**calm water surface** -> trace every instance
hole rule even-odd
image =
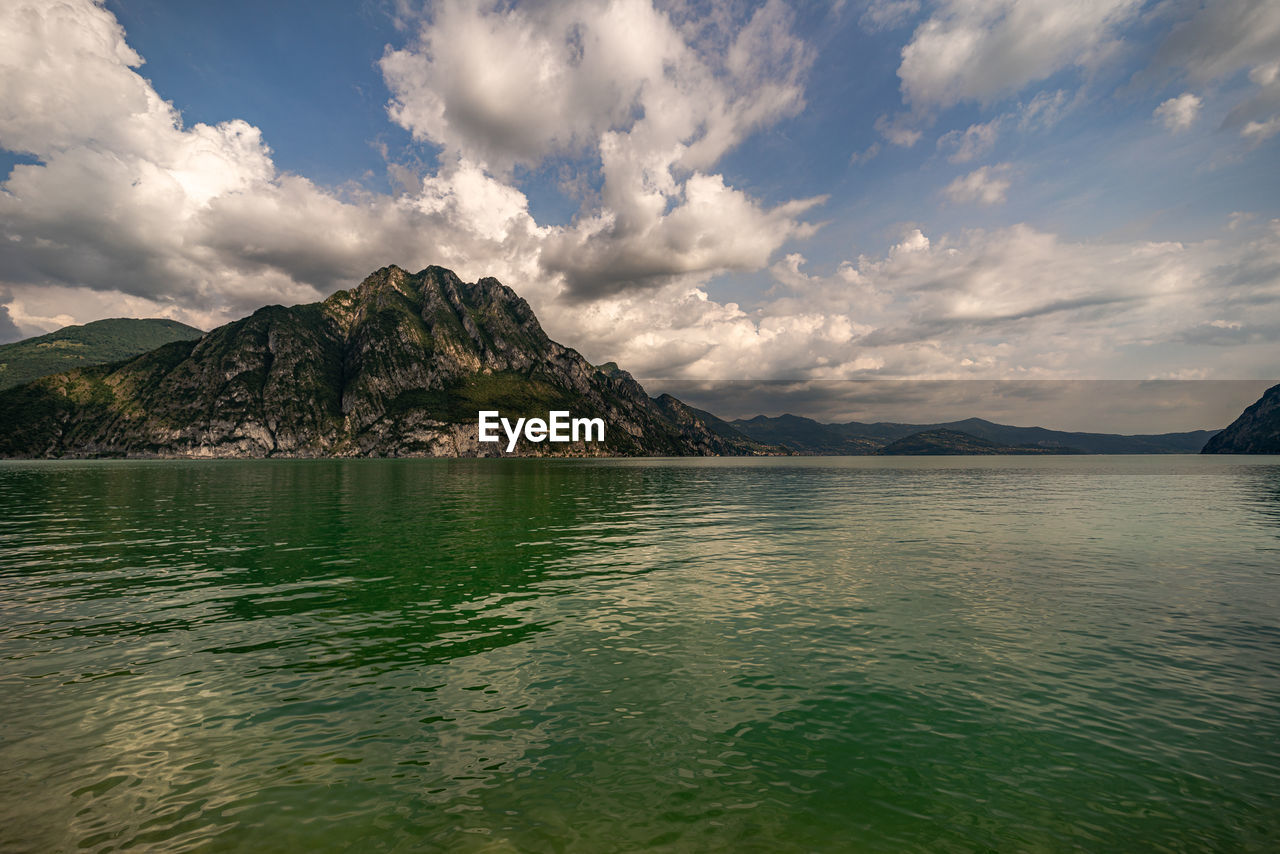
[[[0,463],[0,851],[322,851],[1271,851],[1280,850],[1280,457],[982,457],[627,461],[347,461]]]

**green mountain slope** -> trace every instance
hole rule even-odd
[[[199,329],[169,319],[138,319],[120,318],[96,321],[80,326],[70,326],[48,334],[0,346],[0,389],[9,388],[46,376],[75,368],[116,362],[133,357],[174,341],[193,340],[205,334]]]
[[[604,419],[605,441],[555,444],[521,441],[514,452],[529,455],[674,455],[758,453],[758,443],[714,432],[695,415],[681,410],[678,423],[623,370],[597,370],[574,351],[548,339],[525,300],[492,278],[466,284],[448,270],[432,266],[416,274],[388,266],[375,272],[356,288],[311,305],[264,307],[249,317],[215,329],[196,342],[174,342],[122,364],[84,368],[52,376],[0,394],[0,456],[33,457],[139,456],[248,457],[286,456],[491,456],[505,453],[506,443],[478,442],[477,412],[498,409],[504,418],[545,417],[550,410],[567,410],[575,417]]]

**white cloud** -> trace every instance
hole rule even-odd
[[[1252,212],[1235,211],[1228,216],[1227,229],[1233,231],[1246,225],[1256,219],[1257,215]]]
[[[991,151],[1004,129],[1013,128],[1024,133],[1046,130],[1052,127],[1059,121],[1066,109],[1067,99],[1066,92],[1060,89],[1052,92],[1039,92],[1031,100],[984,123],[974,123],[964,130],[955,129],[940,136],[936,145],[940,151],[949,150],[948,161],[955,163],[969,162]]]
[[[665,285],[649,300],[628,294],[582,306],[572,317],[590,358],[615,357],[637,376],[699,381],[784,379],[799,382],[880,377],[919,378],[1131,378],[1195,372],[1214,379],[1268,374],[1275,359],[1268,344],[1280,328],[1280,226],[1240,226],[1230,243],[1072,242],[1024,224],[1002,229],[932,237],[913,227],[879,257],[862,256],[842,263],[826,276],[809,273],[804,256],[792,252],[769,268],[778,286],[754,311],[712,300],[700,286]],[[1218,320],[1205,335],[1199,318]]]
[[[1249,121],[1241,130],[1241,135],[1253,143],[1258,144],[1280,133],[1280,116],[1276,116],[1264,121]]]
[[[953,149],[947,160],[955,163],[968,162],[988,152],[994,145],[998,137],[1002,116],[985,123],[972,125],[964,131],[953,130],[940,137],[937,143],[938,150]]]
[[[850,158],[850,164],[857,165],[865,164],[879,155],[881,149],[879,142],[874,142],[861,152],[854,152]]]
[[[752,270],[766,266],[771,255],[787,238],[811,234],[814,227],[801,224],[796,217],[821,200],[811,199],[764,210],[742,192],[726,186],[720,176],[694,173],[681,186],[676,205],[670,212],[663,213],[666,198],[655,195],[653,208],[631,211],[611,209],[580,222],[576,228],[552,235],[543,247],[542,264],[548,270],[564,274],[571,292],[597,295],[629,289],[639,282],[653,283],[685,274],[704,274],[735,270]]]
[[[1195,122],[1203,103],[1202,99],[1194,94],[1188,92],[1163,102],[1155,109],[1153,115],[1163,123],[1165,127],[1171,131],[1177,132],[1186,130]]]
[[[437,5],[432,19],[421,26],[416,43],[403,50],[388,50],[380,65],[394,97],[390,116],[418,138],[442,145],[448,155],[464,155],[489,168],[504,172],[517,162],[533,166],[551,153],[591,146],[603,131],[628,122],[647,82],[666,80],[664,65],[685,61],[682,38],[669,20],[644,2],[617,3],[607,13],[591,15],[583,4],[552,4],[531,10],[449,0]]]
[[[910,113],[902,113],[892,117],[885,115],[878,117],[874,126],[876,131],[882,135],[890,144],[909,148],[914,146],[924,134],[916,125],[920,118]]]
[[[894,245],[890,250],[891,257],[909,253],[925,252],[930,249],[931,241],[918,227],[907,232],[900,243]]]
[[[129,147],[137,140],[133,129],[141,122],[173,122],[172,112],[131,69],[143,61],[125,42],[123,30],[109,12],[88,2],[7,3],[0,12],[0,78],[5,96],[0,102],[0,144],[10,150],[41,154],[75,145],[85,138],[99,139],[105,147]]]
[[[993,167],[984,166],[966,175],[957,178],[946,187],[943,192],[953,203],[978,203],[986,205],[1002,204],[1006,199],[1006,194],[1012,182],[1006,176],[1010,169],[1009,164],[1001,164]]]
[[[1109,53],[1117,29],[1137,12],[1141,0],[1078,0],[1069,4],[1053,0],[940,0],[931,17],[916,29],[911,40],[903,49],[898,72],[905,100],[918,107],[947,106],[967,100],[990,102],[1071,66],[1090,68]]]
[[[793,202],[766,209],[710,170],[717,161],[751,132],[798,112],[803,106],[803,77],[812,60],[810,49],[790,32],[790,13],[782,2],[770,0],[743,20],[677,20],[644,0],[620,0],[616,3],[568,2],[512,10],[495,3],[448,0],[421,26],[415,44],[386,54],[381,67],[394,96],[390,115],[418,137],[442,145],[445,158],[457,157],[499,176],[518,164],[534,167],[555,154],[598,157],[603,178],[597,207],[582,211],[574,226],[551,233],[541,256],[547,275],[561,276],[577,297],[593,297],[631,287],[650,287],[674,275],[760,268],[786,240],[809,232],[795,217],[820,200]],[[698,43],[686,38],[697,30]]]
[[[859,257],[826,278],[803,273],[804,258],[794,254],[772,268],[775,278],[786,287],[786,294],[760,310],[763,316],[796,313],[815,306],[847,317],[856,333],[848,342],[823,349],[826,364],[847,366],[840,376],[1132,378],[1137,370],[1154,375],[1187,370],[1225,379],[1267,372],[1273,360],[1266,346],[1280,328],[1280,225],[1254,228],[1231,243],[1071,242],[1024,225],[932,239],[915,228],[881,258]],[[1170,343],[1192,339],[1203,317],[1213,317],[1218,339],[1199,338],[1193,351],[1170,349]],[[819,367],[783,375],[803,379],[826,375]],[[846,368],[859,360],[878,362],[876,370]],[[1248,341],[1248,349],[1226,347]]]
[[[904,25],[919,12],[921,5],[919,0],[871,0],[864,12],[860,21],[863,28],[871,32],[879,32],[894,29]]]
[[[1269,87],[1280,81],[1280,59],[1254,67],[1249,74],[1249,79],[1258,86],[1265,87]]]
[[[445,0],[419,29],[416,42],[403,50],[388,50],[380,65],[394,96],[390,116],[413,133],[500,174],[515,164],[536,165],[550,155],[597,148],[606,135],[620,132],[672,164],[691,169],[706,168],[756,128],[798,111],[803,105],[803,76],[812,59],[809,49],[790,32],[790,16],[782,3],[771,0],[723,38],[723,50],[701,50],[688,42],[672,18],[645,0],[622,0],[609,4],[570,2],[508,9],[496,3]]]
[[[0,49],[0,88],[7,93],[0,111],[0,146],[33,154],[42,162],[15,166],[0,195],[0,266],[15,285],[21,282],[84,283],[125,292],[201,302],[211,298],[212,274],[204,272],[209,253],[187,238],[218,197],[247,192],[270,181],[275,170],[257,129],[238,121],[183,128],[176,112],[130,67],[140,63],[115,20],[97,5],[82,3],[7,4],[0,14],[5,43]],[[274,294],[276,288],[266,288],[255,296]],[[291,292],[315,294],[304,286]]]
[[[1020,106],[1017,113],[1018,129],[1024,131],[1050,128],[1060,120],[1066,108],[1067,95],[1064,90],[1059,89],[1052,92],[1038,92],[1029,103]]]

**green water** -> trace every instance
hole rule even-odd
[[[322,851],[1278,851],[1280,839],[1280,457],[982,457],[628,461],[352,461],[1,463],[0,475],[0,851]]]

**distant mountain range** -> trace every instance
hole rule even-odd
[[[1039,427],[1018,427],[998,424],[977,418],[935,424],[914,424],[883,422],[870,423],[854,422],[823,424],[811,419],[788,414],[776,417],[757,416],[751,419],[730,421],[730,426],[751,438],[764,443],[780,445],[804,454],[831,455],[862,455],[882,452],[894,442],[922,432],[942,430],[961,433],[1005,448],[1030,447],[1049,451],[1100,454],[1140,454],[1197,453],[1217,431],[1204,431],[1132,436],[1096,433],[1057,431]]]
[[[207,333],[170,321],[100,321],[0,348],[0,354],[55,354],[55,361],[27,358],[23,371],[59,371],[0,393],[0,457],[487,456],[505,454],[505,444],[479,441],[477,412],[494,409],[509,418],[545,418],[552,409],[603,420],[608,427],[602,442],[540,443],[525,436],[513,448],[517,455],[598,456],[610,455],[1149,454],[1274,447],[1280,385],[1213,441],[1216,431],[1127,436],[1006,426],[975,418],[938,424],[868,423],[825,424],[795,415],[726,421],[666,394],[653,398],[614,362],[594,367],[575,351],[548,339],[526,301],[493,278],[465,284],[450,270],[431,266],[415,275],[395,266],[379,269],[358,286],[319,303],[291,307],[271,306]],[[166,340],[149,348],[150,334]]]
[[[133,357],[174,341],[198,339],[204,331],[170,319],[140,319],[120,318],[95,321],[81,326],[69,326],[51,333],[0,346],[0,389],[10,388],[42,377],[76,368],[115,362]]]
[[[889,443],[875,452],[879,455],[897,456],[910,455],[914,456],[937,455],[1045,455],[1086,453],[1077,449],[1055,446],[1038,446],[1030,445],[1016,446],[1004,445],[963,432],[949,429],[933,429],[914,433]]]

